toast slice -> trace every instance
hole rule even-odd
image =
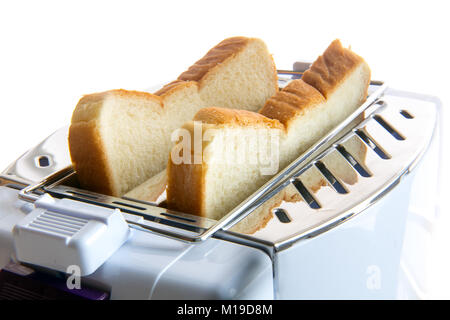
[[[183,138],[172,150],[167,171],[168,176],[167,199],[169,209],[203,216],[214,219],[220,219],[222,215],[238,204],[252,190],[253,186],[262,184],[266,179],[263,169],[268,169],[275,173],[279,166],[272,168],[269,160],[278,159],[279,138],[283,133],[283,125],[277,120],[270,119],[258,113],[241,110],[211,107],[200,110],[191,122],[186,123],[182,128],[186,133]]]
[[[164,96],[157,96],[149,93],[123,90],[115,90],[84,96],[78,104],[73,114],[69,134],[69,145],[71,157],[80,185],[85,189],[109,195],[120,196],[164,169],[171,146],[170,134],[187,120],[192,117],[202,104],[197,93],[197,83],[186,82],[174,88]]]

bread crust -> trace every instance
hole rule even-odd
[[[289,130],[290,122],[309,108],[315,107],[319,104],[324,102],[345,79],[364,61],[361,57],[349,50],[344,48],[339,39],[333,41],[325,51],[311,66],[304,74],[301,79],[291,81],[286,87],[267,100],[264,106],[259,112],[267,117],[277,119],[285,126],[286,131]]]
[[[257,38],[237,37],[232,37],[224,40],[208,51],[206,55],[192,65],[175,80],[166,85],[155,93],[155,95],[161,96],[171,89],[180,85],[185,85],[193,82],[197,83],[200,90],[207,78],[219,72],[225,66],[227,61],[234,58],[248,46],[251,42],[257,42],[266,47],[263,41]],[[272,74],[275,91],[278,91],[278,76],[274,61],[271,55],[272,69]]]
[[[284,130],[288,131],[291,120],[304,113],[306,109],[314,107],[321,103],[325,103],[325,99],[323,96],[317,89],[303,81],[302,79],[298,79],[292,81],[283,89],[267,100],[265,104],[259,113],[269,118],[276,119],[280,121],[284,126]]]
[[[195,213],[201,217],[204,212],[205,185],[202,183],[207,169],[207,165],[205,162],[195,163],[193,147],[189,155],[189,163],[174,164],[171,153],[169,156],[167,171],[167,200],[168,208],[175,211]],[[190,132],[191,146],[194,144],[194,127],[191,121],[182,127]],[[182,158],[187,150],[182,149],[180,155]]]
[[[202,182],[202,178],[205,174],[208,166],[204,163],[200,164],[181,164],[174,166],[168,166],[167,203],[170,210],[195,213],[200,216],[204,216],[204,205],[205,187]],[[189,185],[189,189],[185,187]]]
[[[184,88],[192,86],[197,86],[198,88],[198,84],[196,82],[188,81],[176,80],[167,84],[160,89],[154,93],[154,95],[160,97],[163,101],[165,97],[170,95],[178,90],[182,90]]]
[[[135,98],[139,98],[158,103],[163,107],[163,102],[161,98],[151,93],[131,90],[119,89],[115,89],[102,92],[85,95],[80,99],[76,106],[72,115],[71,123],[74,123],[82,121],[90,121],[98,119],[102,107],[101,103],[110,97]]]
[[[232,127],[255,127],[272,128],[283,129],[283,125],[278,120],[269,118],[261,114],[249,111],[243,110],[214,107],[207,107],[198,111],[194,118],[194,121],[201,121],[202,123],[213,124],[219,128],[223,126]]]
[[[206,53],[206,55],[196,62],[178,77],[177,81],[192,81],[201,82],[206,75],[225,61],[235,56],[246,47],[250,41],[260,41],[259,39],[242,37],[232,37],[222,41]]]
[[[350,74],[362,63],[364,63],[364,59],[350,50],[343,47],[339,39],[335,39],[325,51],[311,66],[302,76],[303,81],[304,81],[317,89],[327,99],[334,91],[345,78]],[[369,73],[371,71],[367,69]]]
[[[116,190],[113,189],[112,179],[105,154],[104,147],[96,121],[80,121],[71,125],[69,129],[69,140],[70,152],[73,165],[77,173],[78,179],[82,188],[105,194],[115,194]]]

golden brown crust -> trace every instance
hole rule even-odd
[[[112,178],[109,174],[110,170],[107,167],[107,162],[105,156],[104,147],[102,143],[96,122],[94,121],[74,123],[70,126],[68,140],[69,138],[70,153],[73,165],[77,173],[78,179],[82,188],[96,192],[111,195],[116,192],[112,188]]]
[[[148,92],[131,90],[121,89],[115,89],[107,91],[89,94],[85,95],[80,99],[79,104],[96,102],[96,101],[103,100],[110,96],[122,97],[127,98],[140,98],[147,99],[155,101],[161,101],[161,99],[153,94]]]
[[[194,64],[186,71],[181,74],[178,78],[178,80],[185,81],[199,81],[211,70],[215,67],[222,63],[226,60],[234,56],[246,46],[253,39],[244,37],[233,37],[224,40],[214,47],[208,51],[204,57],[199,60]]]
[[[303,75],[302,78],[305,82],[311,85],[321,92],[324,97],[328,98],[337,87],[339,83],[343,81],[360,63],[365,62],[362,58],[350,50],[343,47],[340,41],[336,38],[325,51],[312,65]]]
[[[203,211],[204,187],[201,177],[203,177],[206,169],[206,164],[185,164],[173,165],[170,160],[168,167],[168,176],[167,199],[168,209],[202,216]]]
[[[163,107],[162,100],[161,98],[153,94],[147,92],[143,92],[131,90],[119,89],[115,89],[102,92],[85,95],[81,98],[76,106],[72,115],[71,123],[74,123],[84,121],[91,121],[97,119],[99,115],[101,103],[110,97],[135,98],[139,98],[158,103]]]
[[[177,87],[181,84],[188,84],[197,83],[200,87],[202,80],[209,74],[216,73],[218,68],[228,60],[231,59],[241,52],[251,41],[259,41],[263,44],[262,40],[256,38],[236,37],[232,37],[224,40],[208,51],[205,56],[200,59],[179,76],[176,80],[171,82],[153,94],[160,96],[163,95],[173,88]],[[273,82],[276,90],[278,90],[278,85],[277,81],[278,77],[276,68],[272,57],[271,57],[273,68]]]
[[[188,81],[176,80],[167,84],[159,90],[154,93],[154,95],[158,96],[162,98],[163,98],[168,95],[171,94],[177,90],[179,90],[183,88],[193,86],[197,86],[197,83],[193,81]]]
[[[259,127],[270,128],[283,129],[283,125],[278,120],[269,118],[261,114],[254,112],[243,110],[214,107],[207,107],[209,108],[204,108],[198,111],[194,118],[194,121],[200,121],[204,123],[217,125],[220,126],[226,126]]]
[[[192,148],[189,157],[190,163],[173,164],[172,154],[170,154],[167,169],[167,201],[168,209],[201,216],[204,212],[203,204],[204,206],[205,187],[203,183],[203,178],[207,169],[207,164],[203,162],[199,164],[195,164],[193,149]],[[182,127],[190,131],[191,145],[193,145],[194,133],[192,123],[190,123]],[[181,149],[179,156],[183,158],[183,152],[188,150]]]
[[[325,102],[325,99],[321,93],[316,89],[302,80],[298,79],[292,81],[284,88],[266,101],[265,106],[258,112],[267,117],[278,120],[287,128],[290,121],[295,117],[304,112],[307,108],[316,106],[317,104]]]

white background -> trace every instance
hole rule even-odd
[[[82,94],[117,88],[140,90],[173,79],[224,38],[239,35],[261,38],[266,42],[279,69],[289,69],[295,60],[314,60],[334,38],[339,38],[367,61],[371,67],[373,79],[385,80],[394,88],[438,96],[443,102],[445,112],[444,135],[448,135],[450,96],[449,91],[449,19],[446,1],[263,1],[226,1],[70,1],[0,1],[0,170],[61,126],[69,123],[72,111]],[[448,205],[441,200],[440,211],[444,213],[434,233],[431,275],[430,298],[450,298],[448,275],[450,268],[450,222]],[[442,175],[441,199],[449,194],[447,185],[449,170],[447,166],[439,169]],[[449,160],[448,141],[445,137],[443,163]]]

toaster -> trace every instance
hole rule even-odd
[[[60,298],[93,299],[425,299],[429,292],[427,277],[427,254],[436,213],[436,202],[432,198],[437,194],[441,137],[441,102],[434,97],[392,89],[381,81],[371,81],[368,98],[356,111],[219,221],[168,210],[164,205],[164,194],[155,202],[113,197],[84,190],[79,187],[70,159],[67,141],[68,125],[55,132],[20,157],[1,173],[0,181],[0,299],[56,299]],[[271,218],[265,226],[252,234],[236,232],[232,227],[288,189],[297,195],[298,201],[283,201],[269,211]],[[278,70],[280,87],[301,76],[309,63],[296,62],[292,70]],[[317,176],[323,181],[321,188],[312,188],[305,176]]]

